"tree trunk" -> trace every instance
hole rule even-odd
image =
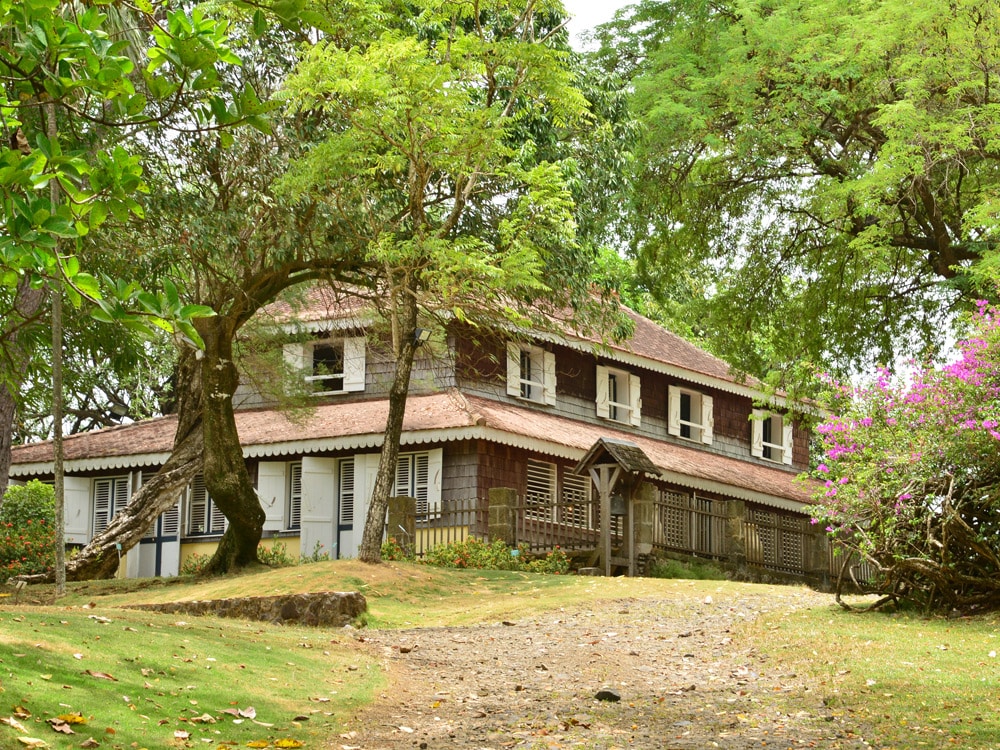
[[[0,506],[8,485],[11,455],[13,427],[17,414],[17,395],[24,380],[24,374],[27,368],[28,354],[22,350],[18,344],[19,332],[18,328],[37,316],[42,307],[45,297],[45,288],[32,288],[25,277],[19,284],[15,297],[12,314],[4,322],[4,328],[0,332],[0,340],[6,341],[4,346],[9,369],[0,380]]]
[[[219,574],[258,562],[257,550],[266,517],[247,470],[236,425],[232,399],[239,382],[239,374],[232,355],[232,344],[235,333],[225,316],[198,319],[197,327],[205,343],[202,371],[204,390],[204,476],[206,488],[212,500],[228,520],[229,524],[215,552],[205,569],[205,574]]]
[[[416,299],[410,293],[408,283],[398,315],[398,334],[396,366],[389,396],[389,409],[374,489],[366,519],[359,555],[361,561],[369,563],[381,563],[381,548],[389,499],[394,489],[399,450],[399,442],[402,431],[409,385],[416,346],[415,336],[417,317]]]
[[[66,564],[66,578],[73,581],[113,577],[118,568],[120,556],[135,546],[161,513],[172,508],[202,466],[202,447],[203,443],[200,371],[193,350],[183,350],[178,365],[178,423],[171,455],[155,476],[142,486],[131,499],[128,505],[117,513],[104,531],[97,535],[75,556]],[[29,583],[52,582],[55,576],[53,572],[21,577]]]

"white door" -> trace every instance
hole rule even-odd
[[[337,459],[311,457],[305,456],[302,460],[301,534],[300,538],[301,554],[308,557],[316,551],[329,554],[332,559],[338,557],[336,525],[337,521],[336,475],[337,467]]]

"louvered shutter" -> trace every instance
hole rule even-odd
[[[290,487],[288,511],[288,529],[293,530],[299,529],[301,525],[302,491],[302,467],[301,463],[296,463],[291,465],[290,470]]]
[[[208,532],[208,498],[202,475],[198,475],[192,480],[189,490],[189,500],[187,534],[203,534]]]
[[[339,465],[339,496],[340,514],[339,525],[344,526],[353,526],[355,506],[355,465],[354,458],[340,460]]]
[[[94,534],[96,535],[104,531],[108,525],[112,503],[113,487],[113,480],[109,479],[97,479],[94,483],[94,519],[93,526]]]

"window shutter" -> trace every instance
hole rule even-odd
[[[291,343],[283,345],[283,351],[284,359],[289,368],[293,371],[293,376],[297,378],[303,376],[306,372],[308,365],[308,361],[306,349],[307,345],[302,343]]]
[[[428,452],[427,457],[427,506],[429,518],[439,517],[441,511],[442,497],[442,477],[443,455],[442,449],[435,449]]]
[[[409,497],[412,493],[410,483],[412,454],[400,455],[397,460],[396,478],[394,492],[395,496],[400,497]]]
[[[340,460],[339,466],[339,494],[340,516],[339,522],[341,526],[353,526],[354,520],[355,490],[355,465],[354,458]]]
[[[180,504],[178,503],[162,514],[161,534],[164,536],[175,536],[179,533],[180,523]]]
[[[288,523],[287,528],[291,530],[301,529],[302,488],[302,463],[296,463],[289,466],[289,491],[288,514]]]
[[[753,457],[763,458],[763,420],[765,418],[763,410],[753,409],[751,419],[751,453]]]
[[[211,529],[212,534],[219,534],[224,533],[227,525],[227,520],[221,511],[209,497]]]
[[[782,417],[783,439],[782,443],[783,447],[782,456],[784,464],[791,465],[793,460],[793,426],[791,417],[788,414]]]
[[[596,391],[596,412],[598,417],[610,418],[609,399],[609,373],[608,368],[601,366],[597,366],[596,371],[597,386]]]
[[[711,445],[713,441],[714,422],[713,399],[711,396],[701,395],[701,420],[702,424],[701,437],[704,444]]]
[[[108,525],[112,500],[113,482],[111,479],[99,479],[94,481],[94,521],[93,526],[94,534],[96,535],[104,531]]]
[[[344,375],[343,386],[345,391],[352,392],[359,392],[365,390],[366,364],[366,340],[363,336],[344,339],[343,349],[344,359]]]
[[[547,351],[543,355],[544,400],[546,404],[552,406],[556,405],[556,373],[555,354]]]
[[[189,491],[188,525],[187,534],[202,534],[207,532],[208,512],[207,494],[203,478],[200,474],[192,480]]]
[[[680,417],[680,389],[672,385],[668,387],[668,434],[675,436],[680,436],[681,432]]]
[[[129,482],[127,478],[116,478],[113,482],[113,503],[109,517],[109,522],[113,519],[114,515],[128,504],[130,496],[129,486]]]
[[[416,500],[416,510],[418,517],[426,517],[429,509],[428,501],[429,495],[429,473],[428,458],[427,454],[417,454],[412,458],[413,473],[412,482],[413,492],[413,496]]]
[[[265,514],[264,530],[272,530],[276,531],[284,529],[284,513],[286,505],[286,493],[288,484],[287,475],[287,464],[283,462],[269,462],[261,461],[257,468],[257,495]]]
[[[520,382],[521,374],[521,366],[520,359],[521,349],[516,343],[508,341],[506,345],[507,358],[506,383],[506,391],[509,396],[519,397],[521,392]]]
[[[639,376],[630,374],[629,379],[630,418],[631,425],[637,427],[641,425],[641,403],[640,388],[641,380]]]
[[[82,477],[65,476],[64,481],[64,513],[66,542],[83,543],[90,540],[91,479]]]

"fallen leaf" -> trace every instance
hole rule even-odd
[[[249,706],[244,709],[240,709],[237,714],[243,718],[256,719],[256,712],[254,706]]]
[[[186,731],[182,730],[175,730],[174,735],[175,738],[185,740],[190,737],[190,733]]]
[[[83,714],[79,713],[74,713],[59,715],[57,718],[58,720],[68,724],[87,724],[87,719],[81,715]]]
[[[78,660],[81,660],[83,657],[82,653],[74,653],[72,657]]]
[[[246,746],[252,748],[266,748],[271,744],[265,740],[254,740],[246,743]]]
[[[102,616],[94,615],[90,615],[88,619],[91,619],[98,623],[103,624],[107,624],[113,622],[111,619]]]
[[[22,706],[16,706],[13,710],[13,716],[19,719],[27,719],[31,717],[31,713],[27,709]]]
[[[301,748],[304,743],[298,740],[289,738],[283,738],[275,741],[274,746],[278,748]]]
[[[199,716],[190,718],[189,721],[192,723],[199,723],[212,724],[216,723],[216,719],[212,716],[206,713]]]
[[[94,671],[89,669],[84,672],[88,675],[100,679],[104,679],[112,681],[118,681],[116,678],[109,674],[101,672]]]
[[[40,739],[22,736],[17,738],[19,742],[29,748],[42,748],[49,747],[47,743]]]
[[[25,733],[28,731],[16,718],[11,717],[9,718],[0,718],[0,723],[11,727],[17,731]]]
[[[58,733],[67,734],[75,734],[74,730],[67,723],[52,719],[49,722],[53,730]]]
[[[268,728],[272,727],[275,725],[272,723],[268,723],[259,721],[255,719],[252,719],[253,723],[263,727]]]
[[[100,743],[95,740],[95,739],[91,737],[86,740],[79,745],[82,748],[95,748],[100,746]]]

